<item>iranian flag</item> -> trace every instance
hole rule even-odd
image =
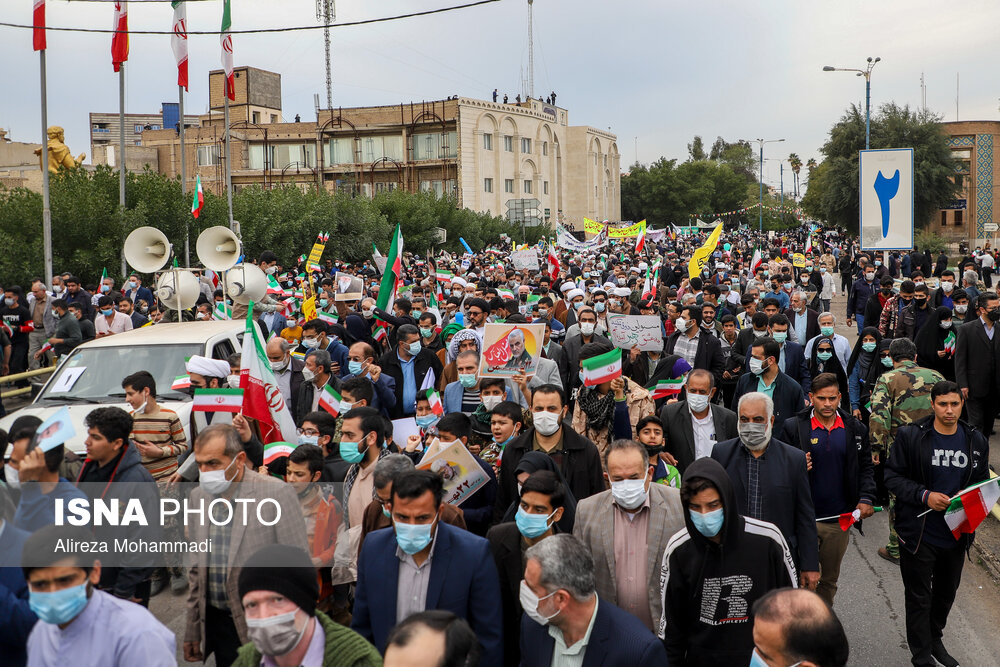
[[[232,38],[230,33],[231,25],[231,0],[224,0],[223,14],[221,28],[222,63],[225,73],[225,81],[226,95],[230,101],[235,101],[235,93]]]
[[[223,301],[216,304],[212,314],[212,320],[232,320],[232,308],[230,307]]]
[[[950,354],[954,354],[956,347],[956,336],[954,331],[950,331],[947,335],[944,341],[944,351]]]
[[[436,280],[439,282],[450,282],[454,277],[454,273],[450,271],[441,269],[436,269]]]
[[[34,27],[33,34],[33,49],[37,51],[46,49],[46,37],[45,4],[45,0],[33,0],[33,23]]]
[[[558,278],[560,267],[559,260],[554,246],[550,241],[547,260],[549,279],[553,284]]]
[[[189,375],[185,374],[176,377],[172,383],[171,388],[172,391],[181,391],[187,389],[191,387],[191,381]]]
[[[944,519],[951,530],[956,540],[964,533],[972,534],[989,513],[1000,497],[1000,478],[994,478],[972,486],[964,490],[954,497],[945,512]]]
[[[47,341],[40,349],[39,351],[43,354],[53,349],[53,345],[49,342]]]
[[[604,383],[622,375],[621,348],[616,348],[608,353],[580,361],[583,367],[582,376],[585,386],[590,387]]]
[[[659,263],[658,263],[652,267],[647,267],[647,271],[642,290],[641,299],[656,299],[657,280],[655,277]]]
[[[381,310],[388,311],[392,308],[399,287],[401,283],[403,243],[400,225],[397,223],[387,257],[386,269],[383,274],[376,306]]]
[[[248,305],[241,361],[241,387],[244,391],[243,414],[258,421],[264,444],[279,441],[296,441],[297,436],[295,423],[290,411],[290,407],[286,404],[278,387],[268,358],[265,352],[265,345],[259,328],[256,324],[253,315],[253,302]]]
[[[196,180],[196,187],[193,196],[191,211],[194,218],[197,219],[201,213],[204,203],[204,194],[200,179],[200,175],[197,175]]]
[[[334,417],[340,415],[342,398],[340,394],[329,385],[325,385],[318,401],[318,407],[324,409]]]
[[[178,75],[177,84],[188,91],[188,41],[186,19],[186,6],[184,0],[174,0],[172,6],[174,11],[171,41],[171,46],[177,63]]]
[[[803,253],[807,255],[811,253],[812,249],[812,235],[810,234],[807,238],[807,239],[806,245]]]
[[[439,394],[433,389],[428,389],[426,393],[430,406],[431,411],[437,416],[441,417],[444,413],[444,408]]]
[[[195,389],[192,411],[217,412],[239,413],[242,409],[244,393],[243,389],[223,388],[215,389]]]
[[[263,464],[266,466],[281,457],[288,456],[298,446],[287,442],[279,441],[275,441],[264,446],[263,451]]]
[[[649,388],[652,400],[657,400],[671,396],[675,396],[679,394],[685,383],[685,377],[674,379],[660,379],[654,387]]]
[[[268,285],[266,290],[266,294],[271,295],[269,294],[283,295],[284,291],[278,282],[276,278],[272,275],[267,275]]]
[[[644,225],[636,239],[635,253],[639,253],[643,250],[646,236],[646,230]]]
[[[763,260],[761,250],[756,247],[750,263],[750,270],[751,276],[761,264]]]
[[[338,316],[329,314],[329,313],[322,311],[317,311],[316,318],[328,324],[333,324],[337,323],[339,319]]]
[[[119,73],[121,65],[128,59],[129,46],[128,37],[127,0],[115,1],[115,8],[113,28],[115,31],[112,38],[111,53],[114,71]]]

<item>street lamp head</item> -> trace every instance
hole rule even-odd
[[[872,62],[872,57],[868,57],[867,60],[868,63]]]
[[[836,68],[832,66],[826,65],[828,66],[823,66],[822,70],[826,72],[835,71]]]
[[[878,63],[881,59],[880,57],[876,57],[874,62]]]

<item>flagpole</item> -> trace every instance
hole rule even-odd
[[[41,162],[43,185],[43,230],[44,282],[51,291],[52,287],[53,265],[49,177],[49,166],[47,130],[47,88],[46,65],[46,49],[39,49],[40,64],[41,114],[42,144]]]
[[[179,118],[180,169],[182,198],[182,201],[186,194],[186,158],[184,136],[185,131],[184,124],[184,89],[182,85],[178,85],[179,97]],[[190,220],[185,216],[185,240],[184,244],[185,258],[185,266],[190,267],[189,236],[189,230]]]
[[[224,148],[225,173],[227,196],[228,216],[229,226],[235,233],[235,227],[233,218],[232,189],[230,154],[229,113],[229,97],[227,88],[224,92],[224,125],[225,129]],[[228,83],[224,83],[224,88],[228,87]]]
[[[119,72],[119,96],[120,100],[119,119],[120,126],[119,139],[119,203],[123,215],[126,202],[125,201],[125,114],[124,110],[125,104],[125,71],[126,63],[121,62]],[[123,251],[121,257],[121,272],[123,276],[127,272],[126,262]]]

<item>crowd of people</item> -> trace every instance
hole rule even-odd
[[[297,439],[282,456],[269,455],[258,423],[240,413],[193,411],[188,426],[158,401],[154,376],[121,358],[123,393],[131,409],[98,406],[87,415],[87,459],[38,444],[39,417],[19,416],[0,440],[5,459],[0,496],[0,661],[3,665],[166,665],[215,658],[215,665],[746,665],[839,667],[848,664],[848,639],[834,611],[840,571],[853,527],[885,507],[891,528],[879,555],[898,566],[905,591],[906,639],[913,665],[956,665],[942,639],[973,533],[953,532],[943,516],[956,492],[988,478],[988,445],[1000,397],[1000,299],[992,289],[994,253],[988,246],[960,259],[920,252],[864,253],[854,238],[805,226],[775,235],[729,229],[696,269],[691,259],[707,235],[662,237],[637,250],[634,238],[563,249],[540,247],[538,269],[513,268],[510,243],[460,255],[404,255],[390,299],[376,263],[326,260],[325,266],[283,265],[275,252],[263,252],[256,262],[278,288],[252,306],[229,306],[209,272],[199,276],[202,295],[183,320],[249,317],[259,327],[275,385],[297,426]],[[3,374],[20,372],[58,358],[86,340],[176,321],[176,312],[162,310],[139,273],[85,290],[77,276],[66,274],[22,288],[4,285]],[[60,539],[93,540],[91,528],[55,525],[56,505],[75,498],[230,498],[274,499],[286,519],[234,528],[167,523],[129,535],[211,540],[217,548],[192,559],[109,564],[89,553],[58,553]],[[544,325],[535,370],[503,378],[480,372],[488,323]],[[615,317],[657,316],[662,347],[621,349],[620,371],[598,383],[587,381],[586,362],[619,349],[611,332]],[[421,465],[428,449],[459,442],[481,469],[486,482],[456,506],[444,492],[450,470]],[[226,360],[192,355],[182,368],[193,390],[245,387],[237,355]],[[151,597],[186,594],[183,638],[148,610]],[[361,299],[338,300],[337,274],[363,278]],[[847,296],[840,333],[832,298]],[[411,418],[418,431],[400,437],[397,430]],[[842,335],[857,324],[856,343]]]

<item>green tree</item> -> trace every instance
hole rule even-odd
[[[918,228],[925,227],[934,212],[955,198],[960,189],[953,182],[955,165],[945,136],[940,127],[941,117],[926,110],[915,111],[906,106],[889,103],[880,107],[871,119],[871,148],[914,148],[914,221]],[[821,149],[828,172],[825,176],[821,202],[811,206],[830,224],[843,226],[854,233],[858,232],[859,210],[859,151],[865,144],[865,114],[853,104],[840,120],[831,128],[829,138]],[[814,175],[810,183],[810,191],[815,184]]]
[[[801,200],[801,206],[809,218],[827,222],[826,211],[823,202],[829,188],[829,173],[826,161],[817,164],[811,159],[813,166],[809,169],[808,186],[805,194]]]
[[[756,182],[759,165],[757,157],[751,145],[746,140],[740,140],[734,143],[727,142],[720,136],[714,142],[709,155],[710,159],[729,165],[733,172],[742,176],[750,183]]]
[[[693,139],[693,141],[687,145],[690,161],[700,161],[708,159],[708,155],[705,150],[702,138],[700,135],[696,135]]]
[[[678,165],[676,160],[661,158],[648,167],[635,166],[628,175],[622,177],[622,199],[623,215],[632,220],[646,219],[651,224],[662,226],[671,223],[682,225],[687,223],[691,214],[716,212],[738,208],[745,195],[746,181],[727,164],[710,160],[690,161]]]

